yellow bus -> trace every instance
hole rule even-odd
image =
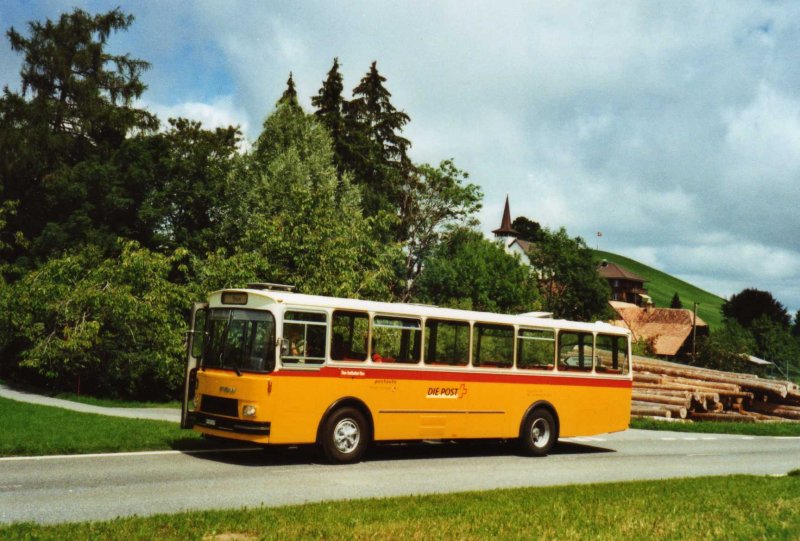
[[[208,302],[196,304],[191,316],[181,425],[207,435],[267,445],[316,444],[330,463],[357,462],[371,443],[418,440],[517,439],[528,455],[547,455],[559,437],[587,436],[625,430],[629,425],[632,379],[629,331],[603,322],[583,323],[552,319],[541,313],[507,315],[410,304],[390,303],[297,294],[288,285],[252,284],[245,288],[212,292]]]

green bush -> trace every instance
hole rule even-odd
[[[161,399],[175,395],[182,382],[183,334],[186,328],[185,315],[189,300],[185,287],[170,281],[170,275],[186,254],[181,251],[170,257],[154,253],[131,241],[120,242],[119,256],[103,258],[99,249],[89,246],[64,256],[51,259],[10,286],[0,298],[6,317],[6,342],[13,345],[3,355],[4,363],[11,363],[19,370],[37,375],[53,388],[74,390],[78,385],[83,393],[122,398]]]

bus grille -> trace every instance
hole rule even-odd
[[[231,417],[238,417],[238,401],[235,399],[221,397],[206,395],[202,395],[200,405],[200,411],[207,413],[221,415]]]

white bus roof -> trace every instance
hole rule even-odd
[[[590,332],[599,332],[618,335],[630,335],[630,330],[599,321],[591,323],[551,319],[548,312],[531,312],[519,315],[513,315],[436,307],[437,306],[406,303],[394,303],[311,295],[267,289],[232,288],[212,292],[212,301],[215,306],[222,306],[221,299],[222,293],[231,291],[242,292],[276,303],[299,308],[316,308],[364,311],[378,314],[446,319],[526,326],[544,328],[567,328],[571,330]]]

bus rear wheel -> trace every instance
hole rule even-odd
[[[335,411],[325,420],[321,433],[320,445],[323,456],[330,462],[336,464],[354,463],[359,461],[363,456],[366,450],[369,438],[367,422],[363,414],[355,408],[345,407]]]
[[[553,415],[547,410],[542,408],[538,408],[529,414],[523,424],[520,436],[520,443],[523,451],[526,455],[533,456],[545,456],[550,452],[558,439],[557,427]]]

